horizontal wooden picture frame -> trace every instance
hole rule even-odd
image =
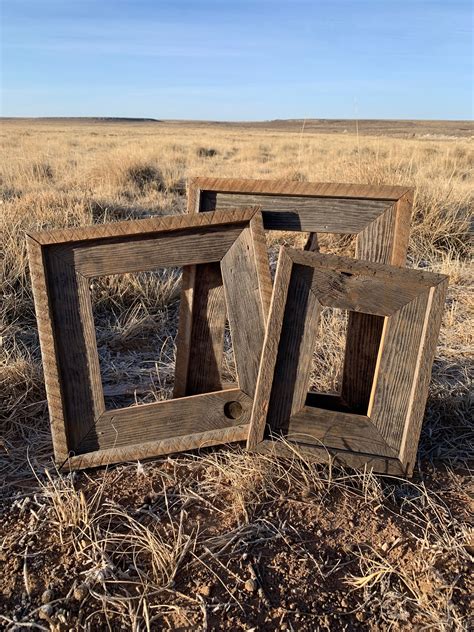
[[[306,249],[313,250],[317,247],[317,233],[356,234],[356,258],[401,266],[406,262],[413,194],[412,188],[396,186],[319,183],[267,180],[211,178],[195,178],[189,183],[188,200],[188,213],[193,214],[218,210],[224,212],[237,207],[253,204],[260,204],[265,230],[304,231],[310,233]],[[217,350],[223,348],[225,316],[222,300],[223,292],[218,266],[206,264],[186,267],[183,271],[182,304],[186,307],[181,315],[177,339],[177,355],[175,396],[191,395],[221,387],[221,367],[211,362]],[[356,409],[363,408],[369,396],[368,385],[375,370],[378,349],[383,326],[383,317],[351,312],[348,327],[349,331],[344,380],[344,397]],[[206,305],[212,306],[212,311],[204,309],[193,297],[209,295]],[[196,344],[202,351],[197,362],[193,349]]]
[[[321,461],[333,457],[341,464],[357,467],[367,466],[377,472],[400,475],[411,475],[415,462],[433,360],[440,327],[448,281],[447,276],[339,257],[305,252],[283,247],[280,251],[270,314],[254,403],[248,447],[260,451],[274,451],[280,454],[291,454],[291,445],[295,444],[310,459]],[[312,356],[315,347],[320,310],[325,306],[383,318],[383,331],[377,354],[376,370],[370,384],[370,395],[365,411],[356,411],[344,398],[344,387],[338,395],[308,393]],[[360,343],[349,341],[349,331],[347,345],[357,348]],[[343,380],[353,367],[346,365]],[[284,437],[288,443],[276,440]]]
[[[55,457],[58,465],[74,469],[101,465],[247,439],[249,423],[272,288],[261,214],[257,208],[204,214],[160,217],[142,220],[27,234],[28,253],[43,362]],[[165,266],[183,266],[210,263],[219,268],[223,284],[233,341],[238,383],[235,388],[226,390],[212,389],[204,394],[109,411],[105,410],[90,293],[90,279],[98,276],[150,270]],[[212,308],[196,289],[195,303],[212,312]]]

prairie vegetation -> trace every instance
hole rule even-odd
[[[473,507],[470,487],[474,440],[472,421],[473,273],[469,260],[469,223],[473,205],[473,137],[438,134],[403,137],[356,135],[348,121],[348,133],[305,132],[276,128],[170,123],[8,122],[2,122],[0,176],[3,238],[1,363],[2,417],[0,464],[2,480],[1,619],[4,629],[89,630],[225,629],[230,630],[469,630],[469,595],[474,589],[469,572],[474,543],[469,519]],[[296,459],[287,461],[247,454],[239,445],[76,474],[58,474],[53,465],[46,403],[23,231],[184,212],[187,177],[201,175],[415,185],[416,191],[408,264],[449,274],[450,285],[415,474],[413,481],[339,469],[336,465],[315,466]],[[109,406],[133,405],[171,396],[180,283],[180,270],[100,278],[91,286],[104,389]],[[317,346],[314,361],[319,389],[335,389],[344,345],[344,315],[329,311],[321,321],[323,343]],[[322,235],[322,249],[351,254],[351,238]],[[270,261],[275,264],[277,243],[303,244],[304,235],[269,234]],[[233,370],[231,340],[227,334],[224,362],[229,378]]]

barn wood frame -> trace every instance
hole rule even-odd
[[[433,361],[440,327],[448,281],[447,276],[328,255],[304,252],[282,247],[280,252],[269,319],[254,402],[248,448],[260,451],[274,451],[278,454],[290,455],[293,441],[307,458],[321,462],[332,456],[340,463],[354,467],[366,466],[381,473],[411,476],[414,467]],[[323,306],[383,317],[383,331],[377,355],[375,374],[370,382],[370,395],[365,410],[354,412],[350,404],[344,400],[344,389],[337,395],[308,393],[312,357],[316,341],[320,311]],[[358,367],[345,366],[344,375]],[[275,440],[284,437],[287,442]]]
[[[27,235],[29,261],[42,355],[55,458],[60,467],[78,469],[242,440],[246,441],[272,287],[261,214],[256,208],[205,214],[171,216],[60,230],[36,232]],[[234,388],[187,397],[114,410],[105,410],[91,301],[90,286],[92,277],[150,270],[165,266],[201,265],[205,263],[219,268],[219,282],[223,281],[233,341],[238,380]],[[200,296],[196,289],[193,305],[211,314],[215,306],[206,302],[210,295]],[[216,356],[211,362],[220,362],[223,356]],[[209,287],[217,281],[208,278]],[[197,358],[203,349],[196,348]]]
[[[411,188],[396,186],[314,183],[273,180],[206,178],[195,178],[189,183],[188,198],[188,213],[193,214],[218,210],[225,211],[242,206],[257,204],[261,207],[265,229],[304,232],[310,232],[306,250],[317,250],[317,233],[356,234],[356,258],[401,266],[405,265],[408,244],[413,192]],[[183,309],[178,330],[176,375],[174,396],[192,395],[222,388],[221,367],[211,361],[223,346],[225,322],[224,297],[219,268],[214,263],[183,268],[182,303]],[[343,382],[344,398],[355,409],[363,408],[369,396],[367,375],[374,374],[384,318],[367,314],[351,313],[348,325],[349,334]],[[207,294],[206,304],[212,307],[212,313],[202,308],[202,303],[194,304],[194,297],[200,296],[202,301]],[[198,359],[195,349],[201,350]]]

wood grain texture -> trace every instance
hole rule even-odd
[[[220,211],[253,205],[260,205],[265,229],[270,230],[348,234],[356,234],[363,230],[367,225],[375,220],[389,208],[392,203],[382,200],[374,200],[342,198],[270,195],[235,193],[220,193],[210,192],[201,194],[202,210],[213,209]]]
[[[372,388],[385,318],[380,316],[354,312],[349,312],[341,389],[341,397],[353,412],[359,414],[367,414]]]
[[[178,329],[175,342],[176,346],[175,369],[175,377],[173,393],[174,398],[184,397],[186,394],[186,388],[188,376],[189,357],[191,350],[191,343],[193,323],[193,309],[198,310],[194,306],[194,291],[197,266],[186,266],[182,268],[181,289],[178,322]]]
[[[251,420],[247,443],[247,448],[253,448],[263,440],[274,373],[284,315],[284,311],[293,263],[290,257],[286,254],[285,249],[281,246],[278,260],[273,293],[271,300],[268,324],[265,333],[263,350],[261,356]]]
[[[186,371],[185,379],[180,379],[174,391],[175,397],[216,391],[222,389],[221,371],[224,343],[224,333],[226,317],[226,303],[219,262],[202,265],[201,274],[194,280],[192,292],[193,300],[193,318],[191,322],[189,344],[186,356],[177,366],[178,373]]]
[[[306,251],[315,252],[319,252],[320,249],[318,240],[317,233],[309,233],[307,240],[305,244],[304,249]]]
[[[311,267],[316,273],[320,272],[327,273],[336,271],[347,277],[347,280],[342,288],[338,284],[334,288],[328,287],[328,294],[333,292],[337,294],[351,293],[354,287],[359,288],[365,282],[369,291],[389,292],[392,297],[395,293],[390,286],[395,284],[400,287],[399,291],[401,295],[400,306],[412,300],[424,289],[429,290],[433,285],[441,282],[445,279],[444,275],[375,262],[363,261],[337,255],[307,252],[285,246],[285,251],[295,264]],[[315,283],[313,289],[316,292],[323,294]],[[369,287],[372,283],[377,284],[377,289]],[[385,299],[381,300],[394,301],[397,299],[391,298]],[[363,302],[368,304],[368,299],[364,297]]]
[[[343,467],[358,468],[383,474],[401,477],[407,476],[407,471],[399,460],[394,458],[383,457],[319,446],[305,444],[301,442],[285,441],[271,439],[261,441],[252,450],[262,454],[269,454],[292,460],[296,458],[309,462],[320,463],[331,463]]]
[[[293,415],[289,421],[285,436],[289,440],[296,440],[306,444],[351,451],[378,456],[397,457],[397,451],[390,448],[367,416],[315,408],[306,406]]]
[[[432,368],[443,314],[448,285],[448,279],[446,279],[432,288],[424,321],[420,349],[417,359],[408,407],[406,420],[400,448],[400,459],[407,465],[408,473],[412,474],[416,458],[418,444],[423,420]]]
[[[238,388],[215,393],[211,393],[170,400],[104,412],[97,420],[93,430],[85,437],[75,454],[92,452],[101,449],[118,448],[153,441],[161,441],[183,437],[187,443],[188,436],[221,430],[238,425],[248,424],[250,419],[252,400]],[[225,405],[230,402],[240,402],[243,411],[237,419],[232,419],[225,415]],[[176,441],[176,451],[180,451],[178,442]]]
[[[294,264],[292,270],[286,297],[286,301],[282,327],[278,343],[278,350],[271,391],[268,415],[273,430],[286,431],[290,417],[303,408],[309,387],[309,383],[312,359],[316,342],[317,330],[321,309],[321,305],[312,291],[313,272],[311,268]]]
[[[195,191],[201,192],[206,191],[229,193],[245,193],[266,195],[270,194],[281,195],[306,196],[362,199],[396,201],[412,189],[402,186],[368,185],[341,183],[327,183],[303,182],[284,180],[244,179],[197,177],[191,180],[189,184],[189,195],[195,195]]]
[[[213,430],[186,436],[166,439],[159,441],[151,441],[144,443],[138,443],[128,446],[105,449],[71,457],[62,466],[61,470],[66,471],[98,467],[123,462],[149,459],[157,456],[192,450],[196,450],[213,446],[232,443],[245,440],[248,433],[248,425],[244,424],[223,429]]]
[[[64,409],[57,360],[52,313],[43,256],[43,250],[40,244],[32,238],[27,237],[27,242],[29,265],[42,358],[45,384],[50,420],[53,445],[56,461],[61,462],[66,459],[69,451],[67,439]]]
[[[263,284],[267,286],[263,293],[266,301],[262,301],[262,280],[257,267],[254,247],[256,246],[250,228],[243,231],[224,257],[221,262],[221,269],[233,346],[239,386],[246,393],[253,398],[255,393],[260,357],[265,335],[265,326],[267,321],[270,275],[268,262],[266,266],[268,279]],[[264,237],[262,227],[261,232],[262,240]]]
[[[60,229],[29,232],[26,234],[43,246],[55,244],[90,241],[105,239],[116,239],[125,240],[130,237],[142,236],[181,230],[204,227],[210,224],[219,224],[223,225],[250,221],[257,209],[253,208],[241,209],[222,212],[215,212],[204,215],[168,215],[139,220],[134,220]]]
[[[273,286],[267,250],[267,246],[263,224],[263,219],[260,212],[254,215],[249,224],[252,239],[251,240],[257,275],[256,276],[263,313],[265,321],[265,326],[268,319],[273,289]]]
[[[143,271],[164,267],[177,267],[189,264],[219,262],[238,237],[244,225],[239,224],[218,225],[178,231],[168,234],[158,234],[144,238],[140,237],[131,237],[119,241],[114,239],[98,240],[89,244],[66,245],[58,247],[58,256],[67,255],[72,251],[73,263],[78,272],[87,277],[92,277]]]
[[[73,266],[55,256],[54,248],[46,251],[46,264],[50,302],[53,318],[55,346],[57,351],[56,358],[59,369],[61,390],[67,422],[67,437],[69,450],[75,450],[83,438],[94,425],[95,421],[105,410],[89,286],[88,280],[76,272]]]
[[[426,388],[418,394],[414,389],[417,384],[421,363],[425,366],[424,373],[426,377],[427,357],[422,360],[428,327],[433,330],[431,322],[431,309],[434,288],[425,291],[385,322],[368,413],[373,423],[390,446],[399,451],[402,447],[402,441],[412,421],[411,411],[418,396],[426,398]],[[439,328],[433,332],[436,340],[439,332]]]

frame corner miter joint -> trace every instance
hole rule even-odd
[[[429,381],[440,327],[448,281],[444,275],[328,255],[304,252],[281,247],[271,308],[253,408],[248,444],[249,449],[291,455],[293,445],[310,460],[321,461],[333,458],[341,464],[353,467],[367,466],[380,473],[409,476],[413,470],[428,391]],[[357,349],[358,340],[351,340],[348,332],[341,395],[309,393],[311,362],[321,309],[325,306],[384,319],[372,374],[361,376],[370,383],[363,402],[359,397],[353,401],[345,380],[356,367],[346,352]]]
[[[27,234],[28,254],[43,363],[55,458],[59,466],[68,469],[92,467],[243,440],[247,437],[271,293],[271,281],[261,214],[257,207],[208,214],[168,216]],[[219,297],[223,306],[227,303],[238,381],[234,388],[224,390],[220,383],[200,394],[120,409],[106,410],[101,379],[91,301],[90,278],[145,271],[167,266],[190,266],[208,264],[218,268],[223,280],[223,289]],[[214,365],[221,361],[222,348],[215,348]],[[184,300],[180,307],[180,314],[187,308]],[[195,289],[195,300],[199,302],[199,289]],[[186,378],[177,374],[176,381]]]

